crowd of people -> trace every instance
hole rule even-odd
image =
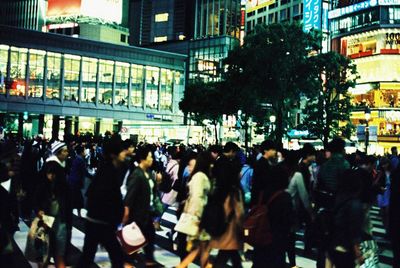
[[[168,235],[177,244],[176,253],[181,259],[180,268],[196,261],[202,267],[225,267],[229,263],[236,268],[242,267],[242,259],[251,259],[254,268],[287,268],[286,255],[291,267],[296,267],[296,231],[304,229],[304,253],[317,261],[317,268],[323,268],[329,262],[337,268],[345,268],[368,262],[369,267],[378,267],[377,254],[373,255],[368,247],[374,240],[370,210],[373,205],[380,206],[387,237],[391,241],[394,258],[393,267],[400,267],[400,217],[398,213],[400,202],[400,166],[396,148],[392,148],[392,155],[377,157],[358,152],[350,155],[345,155],[343,139],[334,138],[326,150],[317,151],[307,143],[299,151],[290,151],[280,148],[270,139],[246,152],[233,142],[228,142],[224,145],[198,146],[147,144],[143,143],[135,144],[130,139],[122,141],[118,135],[111,135],[101,140],[55,141],[48,142],[40,137],[22,142],[7,140],[0,144],[0,263],[9,263],[12,268],[13,256],[12,236],[17,232],[20,219],[29,224],[36,218],[41,221],[48,233],[50,250],[33,261],[38,263],[38,267],[46,267],[52,257],[57,268],[65,267],[71,241],[74,209],[81,218],[81,210],[85,208],[85,237],[82,255],[74,267],[90,267],[100,244],[108,253],[113,267],[118,268],[130,265],[137,267],[164,267],[154,257],[156,231],[161,229],[160,219],[169,206],[177,207],[177,229]],[[263,228],[266,239],[261,243],[254,243],[249,251],[243,252],[249,230],[244,228],[251,212],[257,207],[266,206],[268,228]],[[126,253],[116,235],[118,228],[136,222],[147,242],[141,250],[131,254]],[[47,227],[44,219],[49,216],[55,220]],[[210,258],[210,252],[215,248],[219,254]],[[189,226],[190,232],[185,232],[181,226]],[[89,187],[85,188],[85,180],[89,180]]]

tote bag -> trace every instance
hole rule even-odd
[[[117,231],[117,238],[120,242],[121,246],[126,253],[130,255],[136,252],[140,249],[146,245],[147,241],[142,232],[138,226],[134,221],[130,224],[125,226],[121,229]]]
[[[185,212],[184,211],[179,219],[174,229],[175,231],[191,236],[196,236],[199,232],[199,227],[200,221],[198,217]]]

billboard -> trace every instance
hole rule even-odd
[[[120,25],[122,18],[123,0],[48,0],[48,6],[47,17],[52,18],[72,16],[85,16],[95,18],[109,22],[114,22]]]
[[[304,0],[303,7],[303,12],[304,16],[303,21],[303,30],[307,32],[311,30],[312,28],[317,29],[321,29],[322,19],[322,0]]]
[[[272,4],[275,3],[275,0],[248,0],[246,4],[246,12],[248,13],[258,9]]]

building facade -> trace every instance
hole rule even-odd
[[[351,58],[357,66],[359,76],[356,87],[351,91],[356,109],[352,116],[352,121],[358,128],[360,142],[365,141],[365,131],[366,123],[365,110],[371,111],[371,118],[368,123],[368,132],[370,143],[369,152],[385,153],[394,145],[399,145],[400,141],[400,43],[400,2],[392,0],[369,0],[349,3],[335,2],[337,7],[329,12],[330,28],[332,37],[331,46],[333,50]]]
[[[45,25],[47,6],[47,0],[2,0],[0,3],[0,24],[18,27],[27,29],[36,30],[40,30]]]
[[[0,124],[11,130],[18,128],[19,132],[23,131],[25,135],[30,136],[42,133],[47,137],[61,137],[65,134],[80,132],[103,133],[107,131],[121,131],[127,135],[137,135],[142,139],[153,142],[157,137],[173,138],[182,137],[186,130],[182,129],[183,117],[178,105],[183,96],[185,81],[185,55],[152,50],[144,48],[121,46],[60,35],[20,29],[0,25]],[[55,129],[59,133],[52,133]],[[18,123],[17,127],[12,123]]]

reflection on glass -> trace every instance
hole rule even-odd
[[[0,45],[0,94],[6,94],[6,89],[5,82],[7,75],[7,69],[8,53],[9,47],[4,45]]]
[[[171,70],[165,69],[161,69],[161,75],[160,96],[160,108],[163,110],[172,110],[172,102],[173,82],[173,73]]]
[[[131,67],[131,105],[135,107],[142,107],[142,102],[143,82],[143,70],[144,70],[142,65],[137,65],[133,64]]]
[[[48,52],[47,55],[47,79],[46,98],[49,99],[60,99],[61,82],[60,80],[61,58],[61,54],[57,53]]]
[[[115,87],[116,85],[115,92],[115,103],[119,105],[127,106],[128,104],[128,93],[129,71],[129,64],[127,63],[117,62],[116,65],[116,71],[115,78],[116,82]]]
[[[64,84],[64,100],[78,101],[79,76],[80,70],[80,56],[70,55],[65,55],[64,58],[64,79],[65,83]]]
[[[83,60],[82,67],[82,80],[81,101],[86,102],[93,102],[94,104],[96,97],[96,82],[97,68],[97,64],[98,60],[93,58],[87,58],[85,57],[81,60]]]
[[[25,86],[26,88],[25,81],[26,72],[27,56],[27,49],[21,48],[11,47],[11,54],[10,65],[11,63],[10,74],[11,83],[10,90],[10,95],[23,96],[25,95]]]
[[[159,75],[160,69],[157,67],[146,66],[146,97],[145,104],[146,108],[158,109],[158,95]]]
[[[43,96],[43,90],[44,68],[44,57],[46,52],[44,51],[31,49],[30,51],[29,60],[29,97],[34,97],[39,98]]]
[[[99,88],[99,103],[108,104],[112,104],[112,83],[113,75],[114,61],[100,60],[99,63],[100,64],[99,69],[99,81],[100,79]]]

